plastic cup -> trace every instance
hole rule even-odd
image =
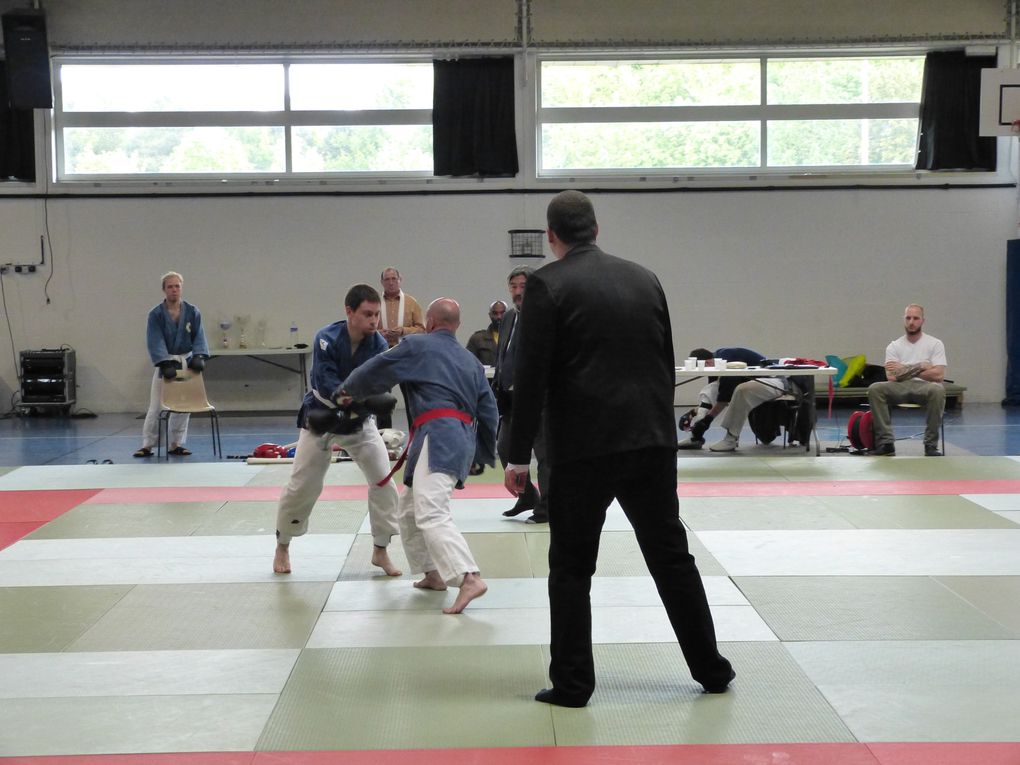
[[[697,359],[694,357],[687,357],[684,362],[684,368],[687,370],[692,370],[696,369],[696,365]]]
[[[705,370],[706,368],[706,361],[704,360],[697,360],[697,370]]]
[[[722,369],[726,367],[726,360],[721,358],[715,358],[713,363],[716,369]]]

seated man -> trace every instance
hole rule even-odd
[[[789,391],[786,377],[748,378],[729,377],[717,378],[709,377],[709,383],[699,394],[700,404],[690,422],[691,438],[679,444],[677,449],[699,449],[705,444],[704,435],[717,415],[725,410],[721,423],[725,430],[723,439],[709,447],[713,452],[729,452],[737,449],[740,434],[751,410],[763,403],[780,397]],[[749,366],[758,366],[766,357],[751,349],[736,347],[723,347],[713,352],[703,348],[693,349],[689,355],[702,360],[717,358],[745,363]]]
[[[939,339],[923,333],[922,328],[925,320],[923,306],[912,304],[905,309],[904,320],[905,334],[887,345],[885,363],[887,381],[874,383],[868,389],[874,436],[873,455],[890,456],[895,455],[889,405],[912,403],[925,405],[927,415],[924,443],[924,456],[941,456],[938,446],[939,432],[945,404],[945,389],[943,383],[947,361],[944,345]]]
[[[499,328],[507,307],[506,303],[501,300],[496,300],[490,305],[488,314],[490,322],[487,328],[476,331],[469,338],[466,347],[484,366],[495,366],[497,347],[499,339]]]

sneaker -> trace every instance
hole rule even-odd
[[[700,450],[703,446],[705,442],[704,439],[689,438],[691,439],[681,442],[677,445],[677,450]]]
[[[892,443],[878,445],[872,450],[871,454],[878,456],[895,456],[895,448]]]
[[[943,454],[936,446],[932,445],[926,445],[924,449],[924,456],[935,457],[943,456]]]
[[[709,447],[710,451],[715,452],[731,452],[736,450],[738,446],[738,438],[733,436],[727,432],[726,436],[720,441],[714,444]]]

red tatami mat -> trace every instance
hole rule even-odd
[[[47,522],[83,503],[100,490],[94,489],[82,489],[78,490],[34,490],[0,491],[0,523],[10,523],[39,521]]]
[[[9,546],[50,521],[88,500],[98,490],[49,490],[0,492],[0,549]]]
[[[979,743],[784,744],[564,747],[537,747],[473,749],[259,752],[247,752],[56,756],[0,758],[2,765],[1018,765],[1020,761],[1020,743]]]
[[[1020,480],[888,481],[851,481],[688,482],[678,484],[678,495],[687,497],[824,496],[986,494],[991,493],[1020,494]],[[99,490],[84,504],[159,503],[219,501],[277,501],[283,488],[278,486],[226,486],[222,487],[184,487],[110,488]],[[511,499],[501,484],[469,484],[462,490],[454,491],[453,499]],[[367,498],[367,487],[363,485],[327,485],[320,496],[320,500],[363,500]]]

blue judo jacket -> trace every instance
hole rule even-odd
[[[414,471],[425,437],[429,435],[429,471],[450,475],[462,483],[466,479],[471,464],[475,459],[491,466],[495,464],[495,441],[497,421],[496,404],[482,366],[474,356],[459,344],[454,334],[447,330],[405,336],[398,345],[362,364],[347,377],[343,387],[352,397],[359,398],[387,391],[399,383],[404,385],[409,408],[408,421],[435,409],[454,409],[469,415],[473,421],[472,425],[447,416],[426,422],[415,432],[409,451],[404,476],[405,485],[411,486]]]

